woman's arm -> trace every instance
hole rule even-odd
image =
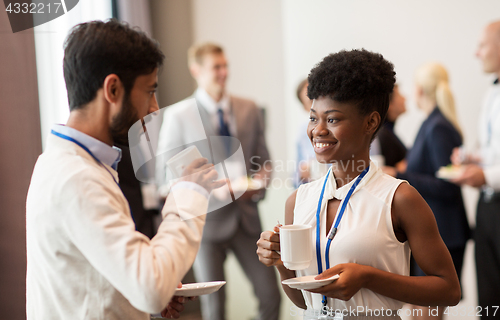
[[[438,228],[432,212],[424,200],[413,187],[404,183],[397,190],[393,200],[392,213],[394,229],[398,233],[403,233],[407,238],[415,260],[427,276],[415,277],[399,275],[384,271],[368,266],[353,263],[337,265],[318,276],[319,279],[326,278],[339,273],[341,278],[329,285],[309,291],[326,295],[330,297],[347,300],[362,288],[366,288],[390,298],[417,305],[428,306],[442,306],[455,305],[459,302],[461,294],[458,278],[450,255],[439,234]]]
[[[283,264],[280,256],[276,251],[280,250],[279,230],[277,225],[273,231],[265,231],[261,233],[261,236],[257,243],[257,253],[261,262],[267,266],[276,266],[276,267],[280,275],[280,281],[296,277],[295,271],[287,269]],[[286,285],[282,285],[283,289],[291,301],[298,307],[303,309],[307,309],[304,299],[300,290],[293,289]],[[293,212],[295,204],[296,194],[296,190],[287,200],[285,206],[285,224],[293,224]]]

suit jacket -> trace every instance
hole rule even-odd
[[[470,232],[464,206],[460,187],[456,185],[436,177],[436,173],[440,167],[450,164],[450,158],[453,148],[462,145],[462,138],[458,132],[436,107],[422,125],[415,140],[413,148],[409,152],[407,158],[408,164],[406,173],[398,174],[397,178],[407,180],[424,198],[434,213],[441,236],[448,248],[457,248],[465,245],[470,236]]]
[[[206,109],[191,97],[167,108],[164,112],[163,121],[156,154],[158,160],[156,173],[157,181],[161,186],[165,181],[166,161],[175,154],[191,145],[196,145],[203,156],[216,165],[223,163],[226,159],[227,155],[218,133],[211,122],[210,117]],[[231,158],[237,158],[242,153],[242,161],[248,174],[258,171],[270,158],[266,145],[264,134],[264,125],[262,115],[258,107],[252,101],[236,97],[230,95],[230,107],[236,123],[237,137],[233,137],[231,147]],[[261,226],[257,206],[257,202],[241,199],[222,201],[215,198],[212,193],[209,202],[209,209],[204,230],[203,241],[221,241],[229,238],[237,231],[239,223],[248,234],[258,236],[261,231]]]

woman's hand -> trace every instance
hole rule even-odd
[[[456,178],[449,181],[458,185],[463,185],[463,184],[478,188],[486,184],[486,181],[483,169],[479,166],[475,164],[467,164],[469,165],[464,165],[464,169],[461,175],[457,178]]]
[[[257,242],[257,254],[259,257],[260,262],[267,266],[277,266],[282,265],[281,257],[279,253],[280,247],[279,228],[280,224],[274,227],[274,231],[266,231],[262,232],[260,238]]]
[[[307,290],[311,292],[346,301],[352,298],[360,289],[364,287],[368,273],[368,269],[370,267],[354,263],[346,263],[337,265],[325,271],[316,277],[317,280],[325,279],[333,276],[339,273],[339,278],[331,283],[320,288]]]

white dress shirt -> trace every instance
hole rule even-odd
[[[234,116],[231,109],[230,99],[228,95],[224,94],[220,101],[216,102],[204,89],[198,88],[195,92],[195,99],[204,107],[211,117],[211,121],[214,128],[218,131],[220,127],[219,120],[218,109],[222,109],[224,115],[224,119],[228,126],[230,134],[235,137],[237,132],[236,123]]]
[[[486,180],[486,185],[500,192],[500,85],[497,80],[494,85],[489,90],[486,96],[480,117],[479,128],[479,136],[483,168]]]
[[[110,146],[91,143],[82,133],[70,128],[54,127],[55,132],[76,140],[90,149],[99,162],[77,144],[54,134],[49,135],[47,147],[36,163],[28,193],[26,219],[27,227],[27,319],[149,319],[149,313],[157,313],[164,309],[172,297],[179,282],[192,265],[200,244],[208,201],[205,196],[180,184],[170,194],[162,211],[164,222],[160,225],[157,235],[151,240],[135,230],[128,203],[117,184],[118,176],[110,164],[113,159],[102,155],[114,152]]]

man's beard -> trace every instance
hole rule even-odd
[[[110,129],[110,134],[115,144],[118,144],[128,146],[128,132],[130,128],[133,124],[139,120],[136,110],[131,103],[129,95],[125,96],[123,104],[121,111],[114,117]]]

